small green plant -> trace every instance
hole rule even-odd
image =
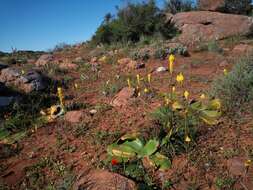
[[[211,90],[210,89],[210,94],[216,97],[220,98],[222,103],[224,112],[228,115],[233,115],[235,113],[239,114],[245,108],[245,103],[252,101],[253,93],[253,55],[248,56],[240,59],[235,65],[231,71],[214,81]]]
[[[233,188],[233,186],[235,183],[236,182],[235,179],[234,179],[230,177],[218,177],[215,182],[215,184],[218,189],[218,190],[229,189]]]
[[[135,51],[131,53],[130,57],[134,60],[138,60],[147,61],[151,56],[150,57],[150,52],[147,50],[142,50],[142,51],[137,49],[136,51],[135,49]]]
[[[200,51],[200,52],[202,51],[206,51],[218,53],[223,53],[223,49],[220,46],[217,41],[211,41],[207,42],[204,42],[200,43],[196,50],[197,52]]]
[[[162,170],[169,168],[171,164],[170,160],[166,157],[158,152],[159,146],[159,141],[158,141],[154,139],[147,141],[146,143],[138,137],[138,134],[127,134],[123,136],[117,141],[118,142],[111,144],[113,145],[108,146],[107,151],[110,159],[115,159],[119,162],[126,163],[130,161],[128,160],[141,160],[145,158],[147,158],[152,166],[156,167]]]
[[[172,94],[172,98],[171,100],[173,103],[158,108],[155,112],[151,113],[160,126],[160,137],[163,148],[161,149],[165,152],[167,156],[172,157],[175,155],[188,149],[191,144],[190,142],[194,142],[196,136],[197,128],[200,124],[202,122],[213,125],[218,123],[218,119],[220,115],[219,108],[220,110],[220,103],[218,99],[213,100],[197,101],[192,103],[188,103],[184,101],[181,104],[175,94]]]

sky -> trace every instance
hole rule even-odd
[[[72,44],[89,40],[103,20],[105,14],[109,12],[114,13],[116,12],[115,5],[122,5],[123,0],[0,0],[0,51],[9,52],[14,48],[18,50],[48,50],[52,48],[57,44],[62,43]],[[157,0],[158,6],[162,5],[163,0]]]

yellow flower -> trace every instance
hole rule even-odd
[[[58,92],[58,96],[60,101],[61,106],[64,107],[64,98],[62,90],[62,88],[58,87],[57,92]]]
[[[223,72],[225,76],[229,73],[228,72],[227,69],[224,69]]]
[[[175,110],[179,110],[183,108],[181,104],[178,104],[180,103],[176,101],[176,103],[175,101],[172,105],[172,108]]]
[[[148,74],[148,83],[151,83],[151,74]]]
[[[165,104],[168,105],[169,105],[170,101],[166,96],[165,98]]]
[[[252,164],[252,160],[249,159],[245,161],[244,166],[247,167],[251,166]]]
[[[185,142],[189,143],[190,141],[191,143],[191,138],[187,135],[185,139]]]
[[[141,95],[141,92],[138,92],[138,97],[142,96]]]
[[[178,83],[182,83],[184,81],[184,77],[182,73],[181,73],[177,75],[176,78],[176,79]]]
[[[205,94],[201,94],[200,99],[202,99],[202,100],[206,98]]]
[[[220,99],[215,99],[211,101],[210,102],[210,106],[214,109],[218,110],[221,109],[221,104]]]
[[[185,91],[184,94],[185,99],[187,100],[189,96],[189,92],[187,91]]]
[[[176,90],[175,86],[172,87],[172,92],[175,92]]]
[[[24,75],[25,73],[25,71],[23,70],[21,70],[21,74]]]
[[[78,84],[76,83],[75,82],[74,86],[77,90],[78,87]]]
[[[172,75],[173,71],[173,66],[175,59],[175,57],[172,53],[169,57],[169,71]]]
[[[149,91],[146,87],[144,90],[145,93],[148,93]]]
[[[100,58],[99,61],[100,62],[105,63],[107,59],[107,58],[108,57],[104,56]]]
[[[129,78],[127,79],[128,87],[131,88],[131,82]]]
[[[138,73],[136,76],[137,80],[137,84],[140,85],[140,75]]]

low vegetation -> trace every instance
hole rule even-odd
[[[235,65],[230,72],[226,73],[225,74],[225,75],[219,78],[214,82],[211,92],[213,95],[220,98],[222,102],[224,112],[229,113],[233,115],[235,113],[240,113],[245,108],[245,104],[251,102],[253,95],[253,90],[252,92],[253,84],[253,59],[252,55],[249,55],[237,61]]]

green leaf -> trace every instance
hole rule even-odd
[[[3,143],[12,144],[16,142],[21,140],[27,136],[27,131],[21,131],[19,132],[18,132],[12,135],[10,135],[5,138],[4,139],[3,141],[5,142]]]
[[[153,162],[156,167],[159,167],[160,170],[165,170],[171,167],[171,161],[165,156],[159,153],[157,153],[149,158],[151,162]]]
[[[218,118],[220,117],[221,113],[217,111],[203,110],[205,111],[201,111],[200,116],[201,119],[206,123],[210,125],[214,125],[218,123]]]
[[[159,144],[160,143],[156,140],[149,140],[141,151],[140,155],[143,156],[149,156],[153,154],[153,153],[157,151]]]
[[[131,141],[127,141],[123,143],[123,144],[128,146],[132,148],[137,154],[139,154],[144,145],[143,146],[143,142],[139,139],[138,138],[135,140]]]
[[[122,145],[124,144],[116,146],[115,146],[111,148],[111,152],[113,156],[124,158],[132,158],[136,156],[136,154],[134,150],[134,148],[133,150],[130,146],[126,145]]]

